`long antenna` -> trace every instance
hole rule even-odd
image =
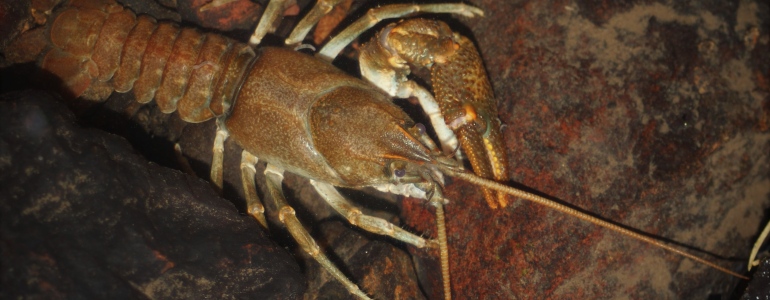
[[[617,225],[582,212],[549,199],[527,192],[514,188],[464,172],[455,170],[445,166],[439,165],[438,167],[443,173],[483,187],[496,190],[522,199],[531,201],[570,215],[635,239],[654,245],[658,247],[675,253],[736,277],[743,279],[748,280],[749,278],[696,256],[673,247],[661,241],[640,234]]]
[[[450,272],[449,271],[448,251],[444,211],[442,203],[436,203],[436,217],[438,240],[440,254],[440,258],[444,295],[444,300],[451,300]]]

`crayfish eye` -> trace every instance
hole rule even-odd
[[[406,165],[404,162],[400,161],[393,161],[389,164],[390,174],[396,178],[401,178],[405,176],[406,174]]]
[[[418,129],[418,133],[421,135],[422,135],[426,133],[426,128],[422,123],[418,123],[414,126]]]

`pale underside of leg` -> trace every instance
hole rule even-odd
[[[187,174],[194,176],[196,176],[196,174],[186,157],[184,156],[183,152],[179,143],[175,143],[174,146],[174,150],[176,158],[181,170],[182,171]]]
[[[289,36],[285,41],[285,45],[292,45],[301,43],[307,35],[311,28],[317,24],[321,18],[331,12],[334,7],[344,0],[318,0],[314,6],[295,27]]]
[[[311,180],[310,182],[319,194],[337,211],[348,220],[351,224],[373,233],[389,236],[396,239],[416,246],[422,248],[428,243],[438,246],[439,250],[445,299],[451,299],[450,276],[449,272],[448,251],[443,206],[441,202],[433,203],[436,205],[438,241],[427,241],[383,219],[362,214],[362,212],[347,200],[331,184]]]
[[[338,55],[341,50],[349,44],[362,33],[377,24],[383,20],[403,17],[418,13],[451,13],[463,15],[469,17],[482,16],[483,12],[478,8],[463,4],[446,3],[442,4],[396,4],[383,6],[369,10],[366,15],[356,21],[331,40],[319,51],[318,56],[327,60],[332,60]]]
[[[429,119],[435,131],[441,145],[444,153],[453,153],[461,159],[458,145],[458,141],[454,133],[446,123],[438,105],[433,95],[424,88],[412,80],[407,80],[406,76],[402,72],[398,72],[392,69],[382,69],[375,66],[380,64],[370,61],[373,57],[363,53],[359,57],[362,76],[370,82],[393,97],[402,98],[406,99],[412,97],[416,98]]]
[[[242,185],[246,199],[248,213],[253,217],[266,229],[268,228],[267,222],[264,213],[265,209],[256,192],[255,177],[256,171],[255,166],[258,161],[257,157],[244,150],[242,153],[242,157],[240,166],[241,172]]]
[[[283,170],[268,164],[265,171],[267,186],[274,202],[274,206],[278,209],[280,221],[284,224],[289,232],[302,249],[322,265],[324,269],[339,281],[352,294],[362,299],[370,299],[367,295],[360,290],[357,285],[352,282],[322,253],[320,248],[296,217],[294,209],[289,206],[283,194],[282,188]]]
[[[254,32],[250,38],[249,43],[252,47],[260,44],[265,35],[269,33],[273,33],[282,17],[284,12],[293,1],[289,0],[271,0],[267,6]]]
[[[224,117],[216,118],[217,130],[212,151],[213,153],[210,174],[211,180],[218,192],[221,194],[223,186],[223,165],[224,145],[224,141],[230,136],[224,124]]]
[[[383,219],[371,216],[365,215],[356,207],[342,196],[335,187],[327,183],[310,180],[311,184],[322,197],[339,213],[349,221],[349,223],[370,232],[391,237],[423,249],[427,244],[426,240],[399,227]]]
[[[753,266],[759,266],[760,260],[755,260],[759,251],[764,242],[767,238],[768,234],[770,234],[770,222],[765,226],[765,227],[756,241],[752,249],[749,259],[748,270],[750,271]]]
[[[200,7],[199,12],[203,12],[228,4],[238,0],[212,0],[212,1]]]
[[[441,145],[444,153],[454,153],[461,160],[461,153],[458,145],[458,141],[454,133],[445,122],[444,117],[441,112],[438,104],[433,96],[424,88],[413,81],[410,80],[405,83],[404,89],[410,92],[408,97],[413,97],[417,98],[419,103],[423,110],[429,118],[432,126],[435,131]]]

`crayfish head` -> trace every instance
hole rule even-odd
[[[340,186],[359,187],[393,183],[395,173],[402,174],[408,178],[417,173],[420,166],[435,162],[433,150],[421,142],[420,131],[408,115],[390,101],[388,97],[377,90],[352,86],[343,86],[330,91],[319,97],[310,110],[307,118],[310,135],[312,136],[313,146],[335,172],[339,180],[333,184]]]

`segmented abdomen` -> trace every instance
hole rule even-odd
[[[113,91],[126,92],[133,89],[137,101],[145,103],[154,99],[165,114],[178,110],[181,118],[188,122],[201,122],[222,114],[227,111],[240,83],[245,70],[256,56],[249,46],[215,34],[201,33],[194,29],[181,29],[172,23],[159,22],[148,16],[138,16],[114,2],[105,1],[98,4],[76,4],[61,11],[51,24],[49,37],[53,48],[42,59],[42,67],[61,78],[67,92],[74,97],[81,97],[92,100],[105,100]]]

